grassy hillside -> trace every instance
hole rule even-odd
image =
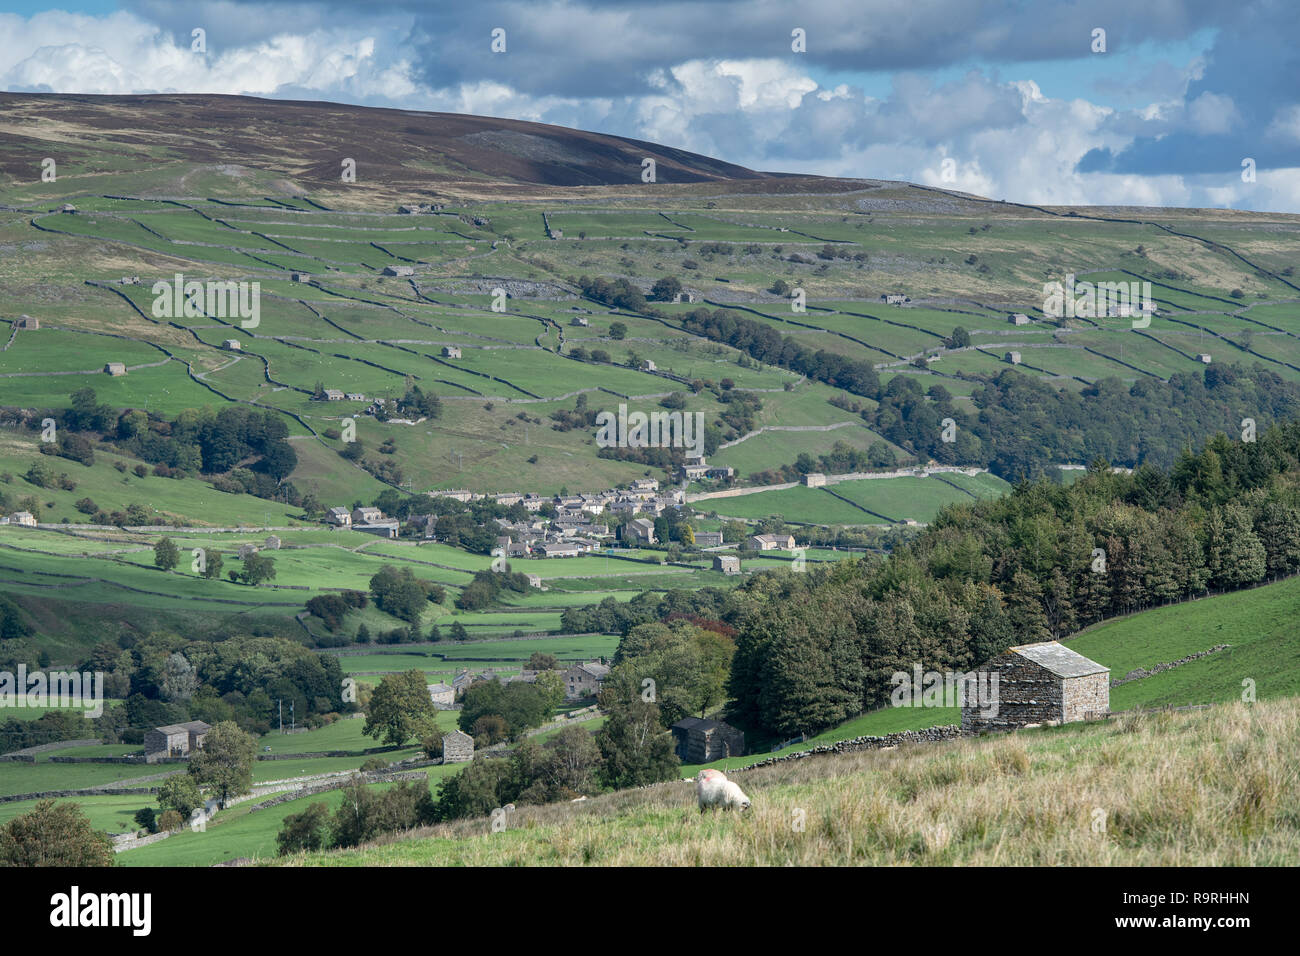
[[[479,491],[594,491],[647,474],[647,466],[598,456],[590,429],[553,430],[550,417],[585,393],[592,408],[624,403],[651,411],[674,390],[713,423],[726,409],[711,390],[689,393],[695,379],[754,390],[764,405],[742,429],[724,425],[716,461],[742,476],[828,453],[838,441],[861,451],[883,438],[831,401],[840,391],[688,332],[679,319],[697,306],[730,307],[802,345],[872,364],[884,382],[901,374],[963,397],[976,376],[997,375],[1017,351],[1022,372],[1073,390],[1112,375],[1127,384],[1204,371],[1198,352],[1222,361],[1257,362],[1286,379],[1300,380],[1300,290],[1292,279],[1297,217],[1212,210],[1143,211],[1141,223],[1110,210],[1039,209],[887,182],[767,176],[704,157],[594,134],[503,120],[228,97],[50,97],[3,94],[8,120],[0,122],[0,243],[14,253],[0,258],[0,404],[60,408],[73,390],[89,384],[109,405],[172,415],[189,408],[247,402],[282,413],[298,458],[293,484],[330,502],[371,501],[385,483],[336,454],[343,446],[323,433],[353,416],[370,464],[400,462],[400,485],[414,491],[466,487]],[[102,454],[92,467],[62,464],[79,488],[38,494],[45,520],[82,520],[72,504],[85,494],[107,509],[136,502],[201,523],[288,521],[284,505],[210,491],[199,479],[125,478],[111,466],[127,456]],[[748,505],[801,521],[845,524],[927,518],[945,503],[995,488],[877,486],[841,489],[854,504],[824,494],[733,504],[730,514],[748,516]],[[1046,320],[1041,288],[1068,271],[1085,280],[1150,280],[1160,312],[1145,329],[1119,319]],[[247,330],[229,316],[155,317],[151,284],[177,274],[261,283],[261,323]],[[695,302],[663,305],[657,319],[583,299],[575,280],[584,275],[626,279],[645,291],[663,275],[678,278]],[[365,401],[312,402],[315,383],[372,397],[399,397],[411,381],[442,399],[442,416],[418,425],[383,423],[362,414]],[[22,475],[35,448],[34,434],[0,431],[0,470]],[[213,104],[201,136],[173,126],[174,108],[201,100]],[[33,182],[28,166],[36,154],[61,157],[57,183]],[[443,209],[424,215],[398,215],[398,204],[429,200],[431,184]],[[806,312],[769,291],[776,280],[806,290]],[[337,154],[351,149],[359,164],[356,184],[339,183]],[[641,156],[658,156],[660,182],[639,183]],[[213,141],[241,150],[238,168],[212,153]],[[69,146],[79,134],[87,141],[112,140],[109,152]],[[970,347],[945,347],[956,325],[970,333]],[[127,375],[111,378],[99,371],[107,360],[125,362]],[[910,294],[907,307],[884,306],[882,292]],[[609,361],[580,361],[574,349],[606,352]],[[508,290],[504,312],[489,306],[494,288]],[[14,328],[22,313],[39,318],[39,330]],[[410,265],[411,277],[382,276],[389,265]],[[322,115],[330,120],[328,143],[315,137]],[[1028,326],[1007,323],[1011,310],[1031,316]],[[391,460],[374,451],[388,439],[397,445]],[[48,112],[55,126],[23,122]],[[220,347],[232,335],[242,344],[238,353]],[[444,346],[458,346],[463,357],[444,359]],[[301,269],[313,283],[289,281]]]
[[[486,818],[398,836],[365,848],[295,857],[293,865],[636,865],[640,866],[833,865],[1297,865],[1300,856],[1300,701],[1292,698],[1253,705],[1222,705],[1206,710],[1125,717],[1101,723],[1025,731],[1003,736],[809,759],[738,773],[736,778],[754,803],[746,814],[696,812],[691,784],[683,783],[608,795],[577,804],[518,808],[503,832],[493,834]]]

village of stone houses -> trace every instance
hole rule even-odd
[[[765,172],[669,145],[516,119],[306,100],[196,94],[100,95],[0,91],[0,864],[13,866],[772,865],[1296,866],[1300,848],[1300,216],[1242,208],[1021,203],[936,182]]]

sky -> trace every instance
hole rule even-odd
[[[163,0],[0,0],[0,88],[7,91],[117,94],[158,92],[223,93],[489,115],[550,123],[658,142],[763,170],[903,180],[1027,203],[1220,207],[1300,213],[1300,3],[1295,0],[801,0],[797,3],[754,0],[409,0],[405,2],[220,0],[174,3]]]

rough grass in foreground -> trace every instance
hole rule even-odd
[[[697,813],[690,782],[622,792],[575,804],[519,808],[499,834],[486,817],[394,836],[365,848],[293,858],[295,865],[889,865],[1296,865],[1300,860],[1300,698],[1228,705],[1193,711],[1128,714],[1105,722],[790,762],[735,775],[754,803],[748,814]],[[803,810],[803,830],[794,825]]]

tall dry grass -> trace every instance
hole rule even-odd
[[[603,796],[577,804],[518,808],[503,832],[493,833],[487,819],[470,820],[391,837],[362,849],[295,858],[292,862],[319,865],[648,865],[652,866],[821,865],[1294,865],[1300,861],[1300,699],[1289,699],[1185,712],[1125,715],[1106,722],[790,762],[732,775],[754,801],[748,814],[696,811],[692,784],[685,782]]]

